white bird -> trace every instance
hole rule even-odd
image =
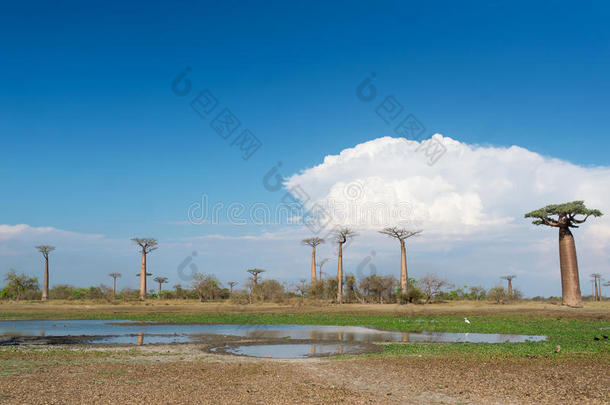
[[[466,318],[464,318],[464,322],[468,324],[472,323]]]

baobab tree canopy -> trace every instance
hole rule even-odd
[[[555,227],[561,227],[578,228],[578,224],[584,223],[590,216],[599,217],[603,215],[598,209],[589,209],[584,205],[584,201],[574,201],[569,203],[548,205],[545,207],[525,214],[525,218],[535,218],[535,220],[531,222],[536,225],[545,225]],[[577,218],[578,215],[585,217]]]
[[[421,233],[424,230],[410,231],[403,228],[395,227],[387,227],[380,231],[378,231],[382,234],[398,239],[402,241],[406,239]]]
[[[158,248],[158,243],[156,239],[152,238],[132,238],[131,240],[139,246],[143,252],[147,254],[148,253]]]
[[[352,237],[357,236],[357,233],[353,230],[349,228],[346,227],[338,229],[335,233],[335,238],[337,243],[342,244],[346,243],[349,238]]]
[[[49,253],[54,250],[55,250],[55,247],[48,245],[41,245],[34,247],[41,252],[45,258],[48,258]]]
[[[317,237],[313,237],[311,238],[303,239],[302,242],[304,245],[308,245],[309,246],[314,247],[325,242],[325,240],[321,238]]]

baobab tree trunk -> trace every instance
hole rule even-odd
[[[598,279],[596,277],[596,297],[597,301],[601,301],[601,281],[600,279],[598,283]]]
[[[49,285],[49,259],[47,255],[45,258],[45,269],[43,287],[42,295],[41,300],[43,301],[47,301],[48,299]]]
[[[158,295],[158,299],[160,299],[161,298],[162,284],[163,283],[159,282]]]
[[[574,238],[568,227],[559,227],[559,242],[560,262],[562,286],[562,305],[573,307],[582,307],[582,301],[579,280],[578,266]]]
[[[316,248],[317,247],[313,246],[312,251],[312,255],[311,274],[311,281],[312,283],[316,282]]]
[[[513,292],[512,285],[512,280],[510,279],[506,280],[508,281],[508,295],[512,297]]]
[[[406,296],[408,292],[408,277],[407,273],[406,254],[406,249],[404,240],[400,240],[401,248],[401,274],[400,278],[401,284],[401,292],[403,296]]]
[[[338,280],[337,289],[337,302],[342,305],[342,245],[343,244],[339,243],[338,258],[338,263],[337,282]]]
[[[113,277],[113,298],[117,297],[116,296],[116,277]]]
[[[142,254],[141,268],[140,279],[140,300],[144,300],[146,297],[146,253],[143,249]]]

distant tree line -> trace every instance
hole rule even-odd
[[[338,283],[336,278],[324,278],[316,277],[315,281],[307,283],[305,278],[298,283],[290,284],[263,277],[266,272],[262,269],[248,269],[249,280],[240,288],[238,282],[228,282],[226,287],[211,274],[195,274],[193,281],[187,285],[176,284],[170,288],[162,288],[167,281],[164,277],[157,277],[158,288],[149,290],[147,295],[148,299],[215,301],[228,301],[238,304],[246,304],[267,302],[316,301],[331,303],[337,303]],[[372,274],[358,279],[352,274],[348,273],[344,277],[342,303],[406,303],[423,304],[462,300],[487,301],[499,304],[511,303],[523,299],[520,291],[511,284],[509,289],[499,284],[489,289],[479,286],[456,286],[444,279],[435,275],[429,274],[418,279],[408,278],[409,289],[406,295],[402,293],[400,280],[391,275]],[[77,287],[66,284],[56,285],[49,289],[48,298],[56,300],[105,300],[110,302],[135,301],[140,300],[140,289],[126,288],[116,289],[116,279],[121,277],[119,273],[110,273],[114,286],[101,285],[86,287]],[[42,295],[41,287],[37,278],[12,270],[4,278],[5,284],[0,291],[0,300],[40,300]],[[560,301],[561,297],[533,297],[534,301]],[[599,300],[600,296],[589,298]]]

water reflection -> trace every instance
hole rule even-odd
[[[222,351],[233,354],[252,357],[267,358],[304,358],[318,356],[357,354],[364,352],[367,348],[361,345],[355,344],[317,344],[313,345],[307,344],[269,344],[265,345],[245,345],[226,348],[226,347],[214,349],[212,351]]]
[[[427,332],[413,333],[377,330],[369,328],[354,326],[310,325],[253,325],[231,324],[161,324],[124,321],[73,320],[71,321],[0,321],[0,336],[92,336],[91,343],[112,344],[134,344],[134,336],[137,345],[159,343],[178,343],[194,341],[206,335],[244,337],[254,339],[297,340],[310,340],[347,343],[396,342],[455,343],[509,343],[546,340],[544,336],[503,334],[461,333]],[[312,349],[318,352],[319,348]]]

